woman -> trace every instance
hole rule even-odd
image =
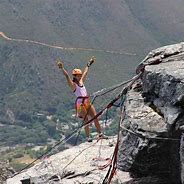
[[[72,70],[73,81],[70,77],[67,72],[64,68],[63,63],[59,60],[57,60],[57,64],[58,66],[63,72],[67,80],[69,86],[75,94],[77,98],[76,99],[75,105],[77,114],[78,117],[83,119],[85,124],[89,121],[91,116],[92,118],[96,115],[96,111],[94,107],[90,102],[90,100],[85,87],[84,84],[89,68],[90,67],[93,62],[94,64],[95,59],[96,58],[92,57],[85,68],[83,72],[80,69],[76,68]],[[99,135],[99,137],[102,137],[103,135],[101,131],[101,128],[98,119],[94,119],[95,126]],[[87,141],[90,142],[92,142],[92,138],[90,138],[90,133],[89,124],[88,124],[83,128],[85,128],[85,132],[87,137]]]

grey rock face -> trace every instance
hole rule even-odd
[[[114,146],[116,145],[116,137],[112,137],[107,140],[103,139],[98,141],[94,139],[92,143],[85,142],[77,146],[72,147],[42,160],[38,163],[32,167],[26,170],[11,178],[7,179],[6,184],[21,184],[21,180],[25,180],[30,179],[31,183],[38,184],[72,184],[76,183],[87,184],[97,184],[102,183],[108,171],[108,162],[110,161],[105,159],[111,158],[114,150]],[[112,184],[116,184],[119,181],[126,181],[130,180],[129,173],[117,170],[117,175],[112,179]]]
[[[11,167],[8,166],[8,163],[4,162],[0,162],[0,182],[1,184],[5,183],[6,179],[12,175],[13,175],[14,171]]]
[[[122,170],[131,172],[133,177],[146,177],[150,176],[158,178],[167,183],[181,183],[181,178],[183,178],[183,164],[181,164],[179,160],[183,160],[183,151],[180,151],[180,138],[182,130],[182,126],[184,123],[184,43],[168,46],[157,49],[149,53],[148,55],[137,68],[137,73],[144,71],[140,82],[142,85],[139,91],[132,89],[127,96],[126,109],[126,118],[122,125],[122,138],[119,156],[119,166]],[[180,169],[180,165],[182,165],[182,169]]]
[[[181,180],[182,184],[184,183],[184,133],[182,133],[180,145],[180,156],[181,170]]]

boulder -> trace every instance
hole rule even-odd
[[[130,172],[132,177],[139,178],[151,177],[166,183],[179,184],[183,175],[183,166],[181,162],[184,157],[181,150],[180,140],[183,129],[182,129],[184,122],[184,43],[180,43],[173,45],[163,47],[152,51],[148,55],[140,64],[137,68],[137,73],[142,72],[141,80],[130,90],[127,96],[126,107],[126,116],[124,121],[121,126],[121,133],[122,137],[120,145],[119,158],[119,167],[121,170]],[[151,183],[160,183],[157,181],[153,179]],[[126,183],[132,183],[130,181]]]

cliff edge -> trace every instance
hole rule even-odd
[[[119,153],[119,168],[125,171],[129,171],[134,179],[125,183],[138,183],[177,184],[183,183],[183,161],[184,155],[181,138],[182,136],[184,120],[184,43],[180,43],[178,44],[172,45],[159,48],[150,52],[137,68],[136,72],[143,72],[141,78],[134,86],[127,96],[126,107],[126,117],[121,126],[122,137],[121,142],[121,147]]]

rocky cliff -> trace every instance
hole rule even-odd
[[[117,173],[111,183],[136,184],[179,184],[184,183],[184,119],[184,43],[164,47],[151,51],[143,61],[137,68],[136,72],[142,72],[141,79],[135,83],[133,87],[128,91],[125,103],[126,111],[125,119],[121,125],[121,138],[119,150],[118,167]],[[48,183],[89,183],[93,184],[102,182],[107,172],[107,168],[99,168],[107,165],[108,161],[100,158],[109,158],[113,152],[115,144],[114,138],[101,142],[85,143],[52,156],[48,159],[42,161],[25,172],[7,180],[7,184],[20,184],[23,177],[29,177],[35,184]]]
[[[108,170],[109,164],[110,159],[114,150],[114,147],[116,143],[116,138],[112,137],[107,140],[103,139],[98,141],[94,139],[92,143],[87,142],[63,151],[57,154],[51,156],[42,160],[34,166],[27,170],[7,180],[7,184],[20,184],[26,182],[29,184],[62,184],[60,183],[67,184],[72,184],[76,183],[85,184],[97,184],[102,183]],[[131,179],[128,172],[124,172],[118,169],[116,175],[113,179],[111,183],[116,184],[121,181],[125,182]]]
[[[0,161],[0,184],[4,183],[8,177],[13,176],[11,175],[15,172],[12,168],[7,165],[10,165],[6,162],[4,162]]]
[[[127,95],[126,110],[126,118],[121,126],[122,134],[121,147],[119,153],[119,168],[125,171],[129,171],[135,179],[127,183],[142,183],[179,184],[184,182],[183,169],[184,149],[183,142],[181,139],[184,121],[184,43],[168,46],[167,46],[151,51],[143,61],[137,68],[137,72],[143,72],[141,79]]]

